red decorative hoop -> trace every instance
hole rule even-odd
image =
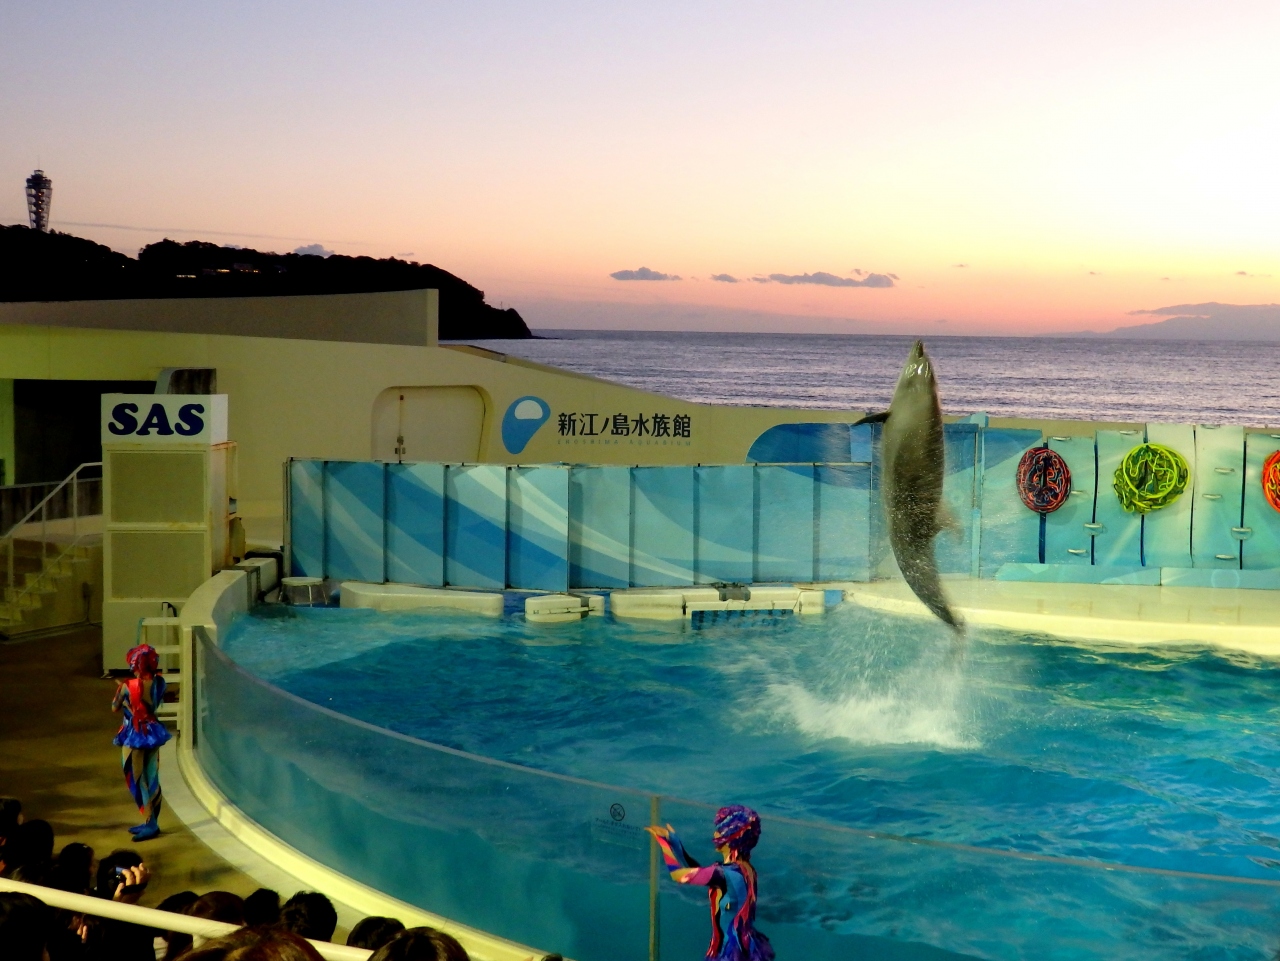
[[[1280,451],[1276,451],[1269,456],[1263,465],[1261,481],[1264,495],[1267,501],[1273,509],[1280,511]]]
[[[1029,510],[1045,514],[1055,511],[1065,504],[1071,490],[1071,475],[1065,461],[1060,454],[1046,447],[1037,447],[1024,452],[1017,469],[1017,485],[1020,498]]]

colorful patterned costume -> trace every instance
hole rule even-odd
[[[678,883],[708,886],[712,921],[712,939],[706,954],[707,961],[770,961],[776,956],[767,938],[755,929],[757,874],[748,857],[760,834],[760,819],[754,811],[739,804],[719,809],[715,819],[714,842],[717,848],[725,848],[723,863],[703,867],[686,853],[679,838],[672,831],[668,836],[654,835],[669,871]]]
[[[170,739],[170,734],[155,717],[155,706],[162,702],[166,686],[164,678],[157,674],[158,655],[152,647],[144,644],[131,649],[126,657],[135,677],[118,686],[112,705],[112,711],[124,713],[124,720],[112,743],[122,748],[122,766],[126,783],[138,808],[147,820],[142,824],[129,829],[135,840],[146,840],[159,834],[158,819],[161,808],[161,789],[158,776],[159,748]]]

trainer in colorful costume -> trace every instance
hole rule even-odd
[[[135,677],[119,684],[112,703],[113,712],[124,712],[124,720],[112,743],[122,748],[122,766],[126,783],[140,812],[146,819],[144,823],[128,829],[136,841],[147,840],[159,835],[158,818],[161,808],[161,789],[158,776],[159,748],[170,739],[170,734],[155,716],[155,707],[162,702],[166,686],[164,678],[158,674],[158,653],[149,645],[144,644],[133,648],[127,653],[127,661]]]
[[[703,867],[686,852],[671,826],[647,828],[658,844],[672,879],[680,883],[708,886],[712,921],[712,939],[706,954],[707,961],[770,961],[776,955],[767,938],[755,929],[757,876],[749,855],[760,837],[760,820],[755,811],[740,805],[721,807],[716,813],[713,839],[716,849],[723,857],[723,863]]]

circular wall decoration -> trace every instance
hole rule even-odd
[[[1045,514],[1055,511],[1065,504],[1071,491],[1071,473],[1061,455],[1047,447],[1037,447],[1026,451],[1019,462],[1017,470],[1017,485],[1020,498],[1030,510]]]
[[[1264,495],[1268,503],[1273,509],[1280,511],[1280,449],[1268,457],[1263,466],[1261,479]]]
[[[1168,506],[1185,490],[1189,480],[1189,468],[1184,456],[1171,448],[1158,444],[1144,443],[1130,450],[1115,472],[1113,487],[1125,511],[1144,514]]]

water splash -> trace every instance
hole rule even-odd
[[[971,750],[979,747],[979,741],[966,728],[962,714],[957,705],[956,685],[928,685],[912,690],[904,686],[896,690],[878,691],[867,686],[843,696],[828,699],[813,693],[798,683],[770,684],[768,691],[777,709],[800,730],[809,735],[822,738],[838,738],[862,745],[893,745],[918,744],[950,749]]]

